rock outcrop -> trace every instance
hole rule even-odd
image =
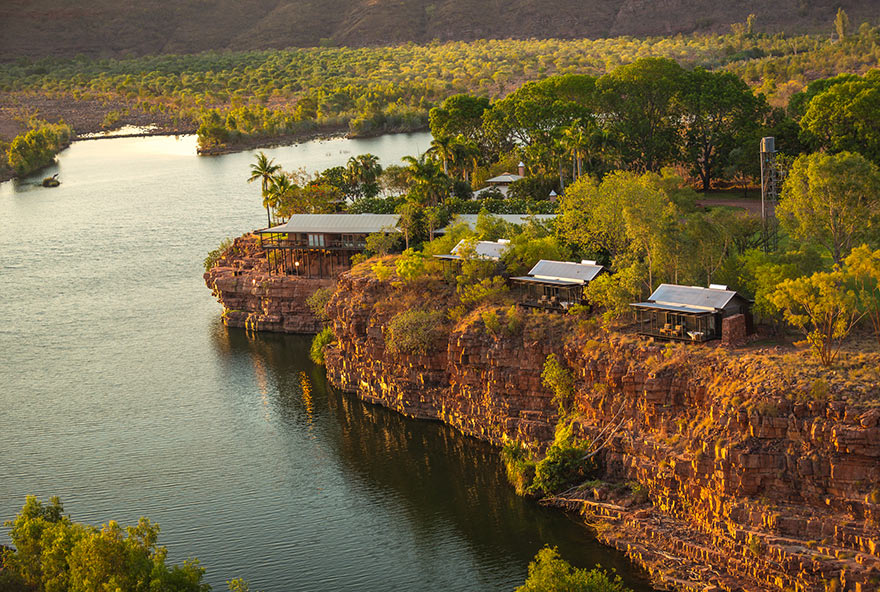
[[[547,355],[557,353],[572,371],[575,382],[575,426],[583,437],[593,439],[611,426],[612,435],[598,456],[601,485],[549,501],[584,514],[604,541],[621,549],[666,587],[684,589],[824,591],[830,589],[864,591],[880,590],[880,432],[880,412],[857,401],[803,389],[803,385],[760,369],[761,356],[714,347],[647,345],[634,337],[578,330],[572,317],[524,311],[519,327],[490,329],[477,311],[446,327],[433,352],[415,355],[392,353],[387,348],[388,328],[396,315],[413,308],[448,309],[456,302],[453,291],[443,284],[404,287],[398,282],[380,281],[360,267],[343,276],[327,308],[338,342],[326,352],[328,378],[335,386],[413,417],[443,420],[465,433],[496,444],[509,437],[543,446],[551,440],[559,412],[551,395],[542,385],[541,372]],[[646,494],[642,500],[613,493],[637,488]]]
[[[227,326],[245,328],[249,330],[307,334],[319,332],[322,325],[307,305],[306,300],[319,289],[333,287],[336,280],[270,275],[265,253],[254,235],[246,235],[236,239],[226,252],[204,276],[205,281],[224,308],[223,321]]]

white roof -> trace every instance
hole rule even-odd
[[[577,282],[583,284],[591,281],[601,273],[605,268],[601,265],[569,262],[548,260],[540,260],[532,269],[528,275],[538,279],[559,280],[563,280]]]
[[[548,222],[556,219],[556,214],[489,214],[495,218],[499,218],[510,224],[522,225],[525,224],[532,218],[542,222]],[[478,214],[456,214],[452,220],[446,228],[448,228],[458,223],[463,223],[467,225],[470,230],[475,230]],[[445,233],[445,229],[436,231],[439,234]]]
[[[509,241],[502,240],[496,242],[492,241],[479,241],[474,244],[475,252],[476,257],[480,259],[499,260],[505,251],[509,246]],[[460,256],[460,252],[468,241],[466,239],[460,241],[451,251],[452,255]]]
[[[486,179],[486,183],[497,183],[510,184],[525,177],[515,174],[506,172],[492,178]]]
[[[256,231],[258,234],[265,233],[325,233],[366,234],[391,230],[398,231],[396,227],[400,216],[396,214],[295,214],[284,224]]]

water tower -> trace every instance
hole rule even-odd
[[[776,250],[778,243],[778,235],[777,230],[778,224],[775,211],[778,198],[780,177],[776,162],[775,137],[763,137],[760,144],[761,184],[761,208],[764,251]]]

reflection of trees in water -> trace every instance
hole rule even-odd
[[[261,371],[264,375],[270,411],[280,421],[293,427],[305,426],[345,471],[384,499],[394,500],[396,514],[409,520],[414,538],[429,545],[438,530],[452,525],[478,558],[510,557],[523,568],[544,543],[559,547],[563,556],[577,566],[590,566],[597,562],[631,576],[635,571],[619,554],[596,543],[584,528],[556,510],[544,509],[532,501],[518,497],[506,481],[498,451],[490,445],[465,436],[439,422],[415,420],[328,387],[324,371],[308,359],[311,337],[267,334],[250,335],[235,329],[219,332],[215,338],[218,353],[247,361],[262,392]]]

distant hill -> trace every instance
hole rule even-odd
[[[333,45],[356,46],[492,38],[554,38],[668,35],[698,32],[730,32],[730,23],[743,22],[751,12],[757,15],[756,31],[793,33],[816,32],[830,33],[838,6],[847,10],[853,30],[863,21],[878,22],[880,3],[876,0],[560,0],[76,0],[3,0],[0,4],[0,60],[51,55],[71,56],[76,54],[117,56],[121,54],[190,53],[208,50],[236,50]]]

